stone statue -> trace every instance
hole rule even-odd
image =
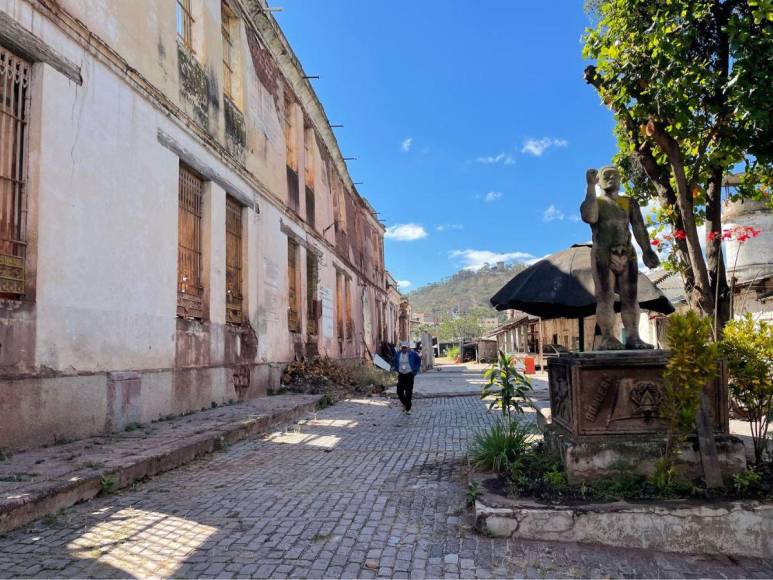
[[[601,331],[599,350],[648,349],[654,348],[640,339],[638,330],[639,310],[637,291],[638,275],[637,257],[631,241],[630,223],[635,238],[643,253],[643,260],[646,266],[653,268],[659,265],[658,255],[651,248],[648,234],[639,206],[632,198],[619,195],[620,173],[616,166],[604,166],[599,171],[590,168],[586,173],[587,188],[586,197],[581,206],[581,218],[591,226],[593,244],[591,253],[592,271],[595,289],[597,323]],[[614,335],[614,295],[616,290],[619,294],[621,303],[621,315],[627,338],[624,346]],[[600,195],[596,195],[596,184],[601,188]]]

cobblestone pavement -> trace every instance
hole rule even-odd
[[[382,399],[351,400],[322,411],[295,430],[248,440],[124,492],[85,503],[0,539],[0,577],[134,577],[157,576],[196,577],[393,577],[397,578],[574,577],[773,577],[773,562],[712,556],[689,556],[571,544],[491,539],[475,534],[465,504],[465,453],[471,433],[491,419],[477,397],[456,397],[417,400],[413,416],[402,416],[395,403]]]

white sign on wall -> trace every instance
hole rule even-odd
[[[319,289],[319,294],[322,305],[322,334],[324,338],[333,338],[333,316],[334,318],[333,309],[332,292],[331,288],[321,287]]]

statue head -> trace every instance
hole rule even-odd
[[[608,165],[600,168],[598,175],[598,184],[604,191],[615,190],[619,188],[621,179],[620,177],[620,173],[617,167],[613,165]]]

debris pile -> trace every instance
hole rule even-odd
[[[287,386],[322,387],[330,385],[343,386],[354,386],[354,380],[351,370],[327,357],[290,363],[286,368],[282,378],[282,384]]]
[[[356,395],[364,395],[369,396],[383,393],[386,388],[397,382],[393,374],[382,370],[365,360],[356,365],[339,363],[327,357],[290,363],[286,368],[282,377],[282,391],[312,394],[325,394],[337,400]]]

